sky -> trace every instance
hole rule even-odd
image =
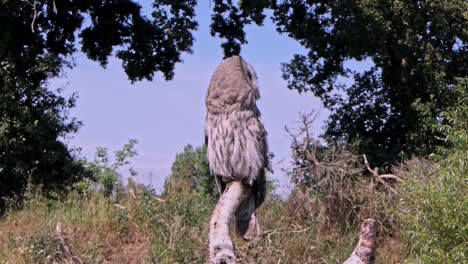
[[[121,62],[115,58],[110,58],[108,66],[104,69],[97,63],[87,59],[83,54],[76,54],[76,67],[69,71],[65,78],[54,80],[50,87],[63,87],[66,94],[78,94],[77,107],[71,110],[70,115],[82,121],[83,125],[75,136],[66,140],[69,145],[81,148],[81,155],[92,160],[97,146],[107,147],[112,152],[120,148],[132,137],[138,140],[137,148],[139,155],[131,160],[131,166],[139,172],[138,181],[145,184],[151,184],[157,191],[161,191],[164,180],[170,173],[170,169],[176,153],[180,153],[185,145],[199,146],[204,143],[205,97],[211,76],[223,57],[221,40],[211,37],[209,30],[211,9],[208,1],[200,1],[197,8],[198,30],[194,33],[195,41],[192,54],[183,54],[183,62],[176,65],[174,80],[164,81],[161,75],[157,74],[152,82],[144,81],[131,84],[121,66]],[[278,33],[268,17],[263,27],[248,26],[245,33],[249,44],[243,45],[241,55],[257,72],[261,98],[257,103],[262,115],[262,121],[268,133],[269,146],[275,157],[272,162],[275,173],[269,177],[278,181],[280,192],[287,193],[291,187],[282,170],[290,166],[290,138],[283,127],[295,127],[300,114],[321,109],[313,129],[315,136],[320,134],[328,112],[322,108],[321,101],[309,93],[300,94],[287,88],[287,83],[281,77],[280,63],[289,61],[296,54],[307,53],[296,41]],[[150,11],[148,1],[142,1],[145,12]],[[125,169],[124,178],[130,174]]]

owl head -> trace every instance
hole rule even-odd
[[[234,56],[225,59],[217,68],[212,77],[208,90],[206,101],[207,110],[211,113],[215,114],[222,113],[229,113],[235,111],[256,110],[256,100],[258,100],[260,96],[257,81],[257,76],[252,66],[247,63],[241,56]]]

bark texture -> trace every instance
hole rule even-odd
[[[236,258],[234,252],[234,246],[229,233],[230,224],[239,205],[246,199],[250,197],[250,189],[242,184],[241,182],[235,181],[228,184],[214,209],[210,223],[209,240],[210,263],[215,264],[229,264],[236,263]]]
[[[375,220],[371,219],[367,219],[363,221],[360,230],[359,241],[357,245],[353,251],[351,255],[343,264],[375,264],[375,253],[377,233],[377,225]]]

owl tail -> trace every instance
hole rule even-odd
[[[239,236],[246,240],[255,240],[259,238],[261,234],[260,227],[256,216],[255,215],[256,206],[255,203],[255,198],[252,194],[248,199],[241,203],[237,210],[235,215],[237,232]]]

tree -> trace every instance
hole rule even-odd
[[[165,192],[168,193],[173,192],[177,193],[184,192],[196,192],[207,197],[214,198],[219,194],[214,181],[214,177],[210,175],[210,171],[206,157],[206,146],[202,146],[194,148],[191,144],[185,146],[183,152],[177,154],[171,168],[171,174],[165,183]]]
[[[243,27],[254,22],[261,26],[265,17],[265,10],[269,9],[273,11],[272,19],[279,33],[286,34],[297,41],[308,50],[307,55],[297,55],[288,63],[282,64],[283,77],[287,80],[289,89],[314,93],[332,113],[327,123],[324,135],[328,142],[344,144],[354,143],[358,152],[370,154],[374,164],[403,158],[413,154],[429,154],[441,142],[437,140],[438,133],[432,127],[447,121],[442,114],[446,108],[456,102],[457,95],[452,88],[456,83],[456,77],[467,77],[467,34],[468,22],[465,14],[468,7],[465,1],[458,0],[454,1],[320,1],[299,1],[295,0],[279,1],[239,1],[238,7],[231,1],[214,1],[212,31],[212,36],[218,36],[226,40],[222,45],[227,56],[240,54],[240,45],[246,43]],[[349,62],[365,61],[372,65],[370,69],[359,72],[349,67]],[[351,84],[342,83],[343,78],[351,79]]]
[[[272,19],[279,33],[286,34],[297,41],[308,50],[307,55],[297,55],[288,63],[282,64],[283,77],[287,80],[289,89],[314,93],[332,113],[327,123],[324,137],[330,143],[356,143],[357,151],[367,153],[373,158],[374,164],[406,157],[412,154],[428,154],[441,142],[437,140],[438,133],[432,128],[437,124],[446,122],[442,114],[446,108],[456,102],[457,95],[452,88],[456,83],[456,77],[467,77],[467,23],[466,12],[468,7],[465,1],[458,0],[454,1],[323,1],[319,0],[313,1],[249,1],[243,0],[236,8],[231,1],[215,1],[212,28],[212,34],[227,39],[223,46],[226,56],[239,53],[241,44],[246,43],[244,32],[240,28],[253,22],[262,25],[266,8],[273,11]],[[366,61],[371,65],[370,69],[359,72],[349,67],[349,62]],[[350,78],[351,84],[342,83],[343,78]],[[221,17],[228,18],[221,23]]]
[[[92,173],[95,181],[99,184],[98,186],[102,191],[105,197],[110,198],[112,194],[116,189],[119,180],[123,176],[118,172],[123,167],[130,164],[129,159],[133,157],[139,155],[135,147],[138,142],[136,139],[129,139],[129,142],[122,147],[122,149],[115,151],[114,162],[111,162],[111,158],[109,156],[107,148],[101,147],[97,148],[94,161],[88,162],[87,167]],[[136,175],[136,172],[131,167],[129,170],[132,176]]]
[[[441,113],[456,101],[456,95],[452,88],[456,82],[455,78],[467,76],[467,22],[465,14],[468,7],[464,1],[339,1],[335,2],[323,1],[315,1],[310,4],[298,4],[298,1],[286,1],[279,5],[274,18],[281,32],[287,33],[310,50],[307,56],[298,55],[289,63],[283,65],[284,77],[289,81],[289,88],[301,91],[311,91],[323,100],[325,106],[332,110],[332,114],[328,122],[325,137],[330,141],[339,140],[358,141],[359,152],[368,152],[379,161],[389,161],[405,157],[411,154],[426,154],[432,151],[439,143],[436,138],[437,133],[432,129],[435,124],[445,121]],[[366,59],[371,60],[373,65],[370,69],[360,73],[346,66],[346,62],[350,60],[362,61]],[[339,83],[339,77],[353,77],[354,83],[348,86]]]
[[[68,1],[40,0],[28,1],[6,0],[0,2],[0,158],[0,197],[22,195],[28,181],[32,183],[42,183],[45,190],[71,184],[83,176],[82,166],[76,160],[75,154],[60,139],[76,131],[81,123],[68,117],[67,111],[75,105],[75,97],[67,98],[48,89],[47,83],[51,78],[63,76],[63,69],[74,67],[73,56],[78,50],[77,37],[81,44],[81,51],[90,59],[98,62],[104,67],[115,48],[119,48],[115,54],[122,60],[123,68],[131,81],[146,79],[151,80],[156,72],[161,72],[166,80],[173,79],[174,64],[181,61],[181,52],[191,52],[193,38],[190,31],[196,29],[197,24],[194,20],[194,1],[155,1],[151,19],[143,16],[139,5],[134,1],[127,0],[111,1]],[[0,201],[0,209],[4,205]]]

